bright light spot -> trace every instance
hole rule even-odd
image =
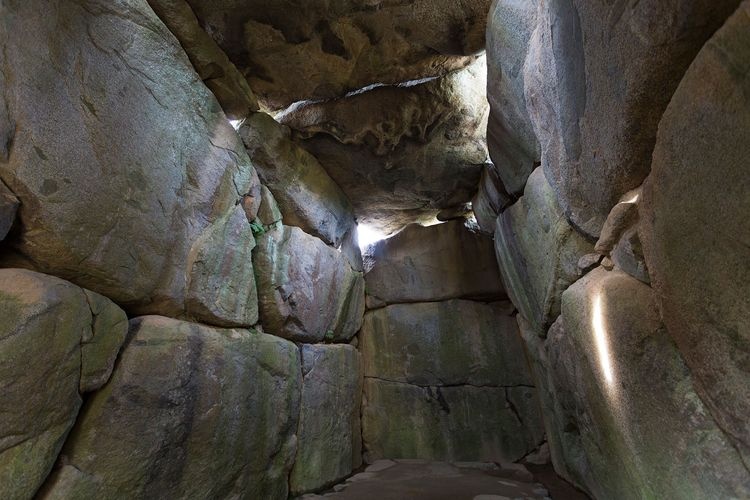
[[[602,372],[607,383],[611,385],[614,378],[613,373],[611,356],[609,350],[607,332],[604,324],[602,303],[601,296],[597,294],[594,300],[593,306],[592,325],[594,332],[594,338],[600,365]]]
[[[622,202],[623,203],[628,203],[630,204],[638,202],[639,194],[637,193],[633,195],[633,197],[629,199]]]
[[[241,120],[229,120],[230,123],[235,130],[238,130],[244,121],[244,119],[239,119]]]
[[[364,250],[367,246],[383,239],[387,236],[386,235],[370,226],[362,224],[357,225],[358,241],[360,249]]]

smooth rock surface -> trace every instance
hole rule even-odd
[[[287,477],[295,454],[301,378],[298,349],[292,343],[279,338],[246,330],[223,330],[157,316],[148,316],[132,319],[130,337],[110,382],[88,400],[63,450],[59,465],[48,480],[40,496],[45,499],[93,498],[287,498]]]
[[[354,228],[355,222],[350,201],[335,182],[331,179],[315,157],[291,140],[289,129],[275,121],[271,116],[264,113],[255,113],[248,118],[239,129],[239,133],[263,183],[272,191],[282,213],[284,224],[299,227],[304,231],[320,238],[334,247],[340,246],[346,233]]]
[[[363,442],[369,460],[384,458],[419,458],[431,460],[488,461],[516,461],[534,449],[543,441],[543,431],[534,388],[522,387],[511,395],[508,389],[501,387],[476,387],[468,385],[445,387],[426,387],[386,381],[365,377],[362,418]],[[528,400],[535,402],[520,409],[514,404]],[[535,409],[527,413],[519,413],[531,406]]]
[[[365,376],[420,385],[457,385],[462,384],[503,386],[532,385],[511,304],[507,302],[488,304],[462,300],[392,305],[366,313],[359,337]]]
[[[271,109],[278,109],[304,99],[330,99],[376,83],[393,84],[446,74],[471,62],[473,58],[468,56],[483,50],[486,18],[490,0],[469,0],[458,3],[448,0],[419,0],[407,2],[355,1],[348,0],[326,1],[317,0],[280,3],[274,0],[188,0],[205,28],[247,77],[250,85],[265,105]]]
[[[92,1],[78,2],[33,0],[3,4],[0,31],[0,64],[5,98],[0,103],[0,159],[0,178],[20,199],[18,234],[8,243],[20,256],[19,262],[105,295],[135,314],[157,312],[169,316],[188,316],[186,303],[194,254],[225,263],[229,252],[234,267],[222,269],[222,286],[203,289],[202,303],[222,302],[228,293],[242,288],[251,272],[252,238],[228,242],[216,237],[239,201],[248,195],[256,198],[261,185],[239,139],[211,92],[204,86],[176,40],[144,1]],[[206,311],[195,316],[204,322],[252,324],[252,314],[225,316]]]
[[[465,226],[464,221],[452,221],[427,227],[416,224],[410,225],[392,237],[378,242],[368,248],[365,257],[367,294],[385,303],[416,302],[444,300],[454,298],[464,298],[491,301],[505,298],[505,293],[490,238]]]
[[[16,218],[17,210],[19,205],[19,201],[3,182],[0,179],[0,241],[2,241],[8,233],[12,226]]]
[[[660,299],[665,323],[695,377],[697,389],[717,421],[741,451],[746,464],[750,464],[750,430],[747,417],[750,413],[750,330],[748,323],[750,312],[750,179],[748,175],[747,146],[750,142],[750,97],[748,75],[750,68],[750,3],[745,1],[729,20],[703,48],[681,83],[661,121],[650,176],[645,184],[640,235],[653,285]]]
[[[213,92],[229,119],[241,119],[258,110],[258,103],[245,78],[211,37],[204,31],[189,4],[186,0],[147,0],[150,6],[180,42],[195,69],[207,87]]]
[[[302,390],[298,436],[298,445],[295,463],[290,476],[290,487],[292,495],[315,490],[334,483],[346,476],[361,465],[360,403],[362,390],[362,383],[359,352],[351,345],[302,345],[300,349],[302,358]]]
[[[532,36],[524,79],[529,112],[542,148],[542,164],[563,211],[575,226],[591,237],[597,237],[610,209],[624,193],[640,185],[648,174],[659,120],[690,63],[704,44],[739,4],[739,0],[649,0],[630,3],[605,0],[557,0],[539,3],[537,29]]]
[[[743,498],[750,494],[750,477],[739,454],[713,419],[694,389],[690,372],[660,321],[656,297],[650,287],[619,271],[609,271],[599,268],[578,281],[563,294],[562,320],[550,331],[546,344],[549,369],[548,377],[557,401],[553,427],[564,437],[573,428],[579,436],[579,446],[568,446],[568,437],[563,438],[563,447],[553,452],[553,461],[565,461],[565,468],[597,498],[691,498]]]
[[[521,314],[543,333],[560,313],[560,298],[563,291],[578,278],[578,262],[581,257],[591,252],[594,246],[576,232],[570,225],[563,214],[541,168],[537,168],[530,176],[522,197],[498,217],[494,243],[502,278],[509,296]]]
[[[487,129],[488,150],[505,190],[512,195],[520,196],[523,192],[527,178],[540,162],[541,150],[527,107],[524,89],[525,67],[531,36],[535,28],[539,1],[509,0],[494,0],[489,12],[486,41],[488,79],[487,96],[490,106],[490,112]]]
[[[261,321],[266,331],[275,335],[301,342],[320,342],[325,338],[329,340],[347,341],[359,330],[364,314],[364,280],[361,273],[353,271],[346,257],[320,240],[295,227],[283,226],[270,230],[259,237],[253,259],[258,287],[260,315]]]
[[[469,202],[474,194],[481,170],[488,158],[484,133],[488,111],[485,95],[486,78],[484,62],[482,58],[465,69],[439,78],[410,85],[378,87],[337,100],[301,104],[278,116],[279,120],[293,129],[302,146],[315,156],[353,203],[358,222],[368,224],[389,235],[410,222],[432,219],[440,210]]]
[[[77,416],[82,402],[81,392],[98,389],[107,381],[127,330],[126,314],[105,298],[57,278],[26,270],[2,269],[0,273],[0,378],[2,382],[0,398],[0,497],[10,500],[31,498],[49,473]]]

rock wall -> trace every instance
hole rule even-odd
[[[49,498],[283,498],[325,488],[361,465],[360,403],[362,388],[360,354],[349,342],[362,325],[365,299],[362,257],[357,244],[355,216],[349,199],[312,155],[291,141],[289,130],[260,111],[245,78],[201,25],[188,3],[176,0],[59,1],[1,2],[0,7],[0,387],[0,496],[4,499]],[[227,118],[247,118],[238,133]]]
[[[749,132],[750,2],[700,2],[666,1],[619,2],[562,0],[525,2],[494,0],[488,25],[488,98],[492,105],[487,136],[496,174],[489,190],[483,180],[475,201],[478,220],[486,232],[492,232],[505,288],[519,312],[517,317],[543,410],[544,424],[556,472],[597,498],[743,498],[750,495],[747,422],[750,380],[747,319],[750,313],[747,239],[750,185],[745,164]]]
[[[533,451],[545,438],[536,394],[513,315],[514,308],[506,299],[492,251],[492,240],[465,226],[462,220],[427,227],[411,225],[395,235],[370,247],[366,255],[366,281],[368,308],[359,338],[364,370],[362,429],[366,458],[371,461],[383,458],[412,458],[467,461],[516,461]]]

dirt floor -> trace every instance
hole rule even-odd
[[[346,500],[492,500],[523,499],[584,500],[588,497],[558,478],[551,469],[547,470],[544,466],[535,466],[533,473],[524,467],[516,464],[500,465],[489,463],[460,463],[430,462],[418,460],[381,460],[367,467],[365,471],[354,475],[326,492],[315,495],[306,495],[300,498],[307,500],[325,499]]]

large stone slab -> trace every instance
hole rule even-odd
[[[302,345],[300,349],[302,358],[302,390],[297,452],[294,466],[290,476],[290,487],[292,495],[318,490],[347,476],[362,463],[361,452],[360,407],[362,388],[360,356],[356,348],[350,345]]]
[[[534,389],[528,387],[516,388],[459,386],[447,387],[423,387],[369,378],[365,378],[362,420],[364,444],[369,461],[385,458],[414,458],[432,460],[465,461],[516,461],[537,447],[544,438],[543,431]],[[521,405],[528,400],[533,403]]]
[[[747,0],[703,48],[680,84],[660,124],[650,176],[644,186],[640,234],[649,271],[661,303],[665,323],[696,379],[696,387],[716,420],[742,452],[746,464],[750,464],[750,429],[747,418],[750,413],[750,331],[748,324],[750,312],[750,179],[748,175],[747,146],[750,142],[750,97],[747,74],[750,69],[750,4]]]
[[[254,113],[240,126],[239,133],[263,183],[272,191],[282,213],[284,224],[299,227],[304,231],[318,237],[337,248],[341,245],[345,235],[355,227],[355,223],[352,206],[348,198],[326,172],[315,157],[291,140],[289,129],[275,121],[271,116],[264,113]]]
[[[50,477],[40,495],[43,499],[148,498],[287,498],[287,478],[295,453],[300,387],[299,351],[294,344],[279,338],[246,330],[224,330],[157,316],[147,316],[130,320],[130,338],[119,359],[117,368],[108,384],[88,399],[63,450],[59,466]]]
[[[640,185],[648,174],[659,121],[684,73],[702,46],[739,4],[739,0],[651,0],[635,2],[613,2],[609,0],[556,0],[549,2],[539,2],[538,23],[531,41],[524,78],[529,112],[542,148],[542,164],[563,210],[573,225],[592,237],[597,237],[610,209],[624,193]]]
[[[498,217],[494,243],[502,278],[509,296],[520,312],[539,331],[544,332],[560,313],[560,298],[563,291],[578,278],[578,259],[593,250],[593,245],[573,229],[567,221],[541,168],[537,168],[530,176],[522,197]]]
[[[0,275],[0,379],[2,386],[0,397],[0,497],[11,500],[31,498],[48,475],[78,414],[82,401],[81,393],[98,389],[108,380],[118,352],[127,331],[127,316],[108,299],[57,278],[26,270],[2,269]]]
[[[520,196],[523,192],[527,178],[540,162],[541,148],[529,115],[525,95],[525,68],[530,40],[536,24],[539,1],[509,0],[495,0],[491,6],[488,19],[486,40],[487,60],[487,93],[490,109],[487,131],[488,150],[505,190],[512,195]]]
[[[662,324],[655,294],[650,287],[620,271],[608,271],[600,267],[577,282],[563,294],[562,319],[550,330],[546,343],[549,385],[557,399],[552,428],[561,438],[562,448],[552,452],[556,467],[563,461],[565,469],[596,498],[744,498],[750,494],[750,477],[740,455],[696,393],[690,372]]]
[[[314,155],[353,203],[358,221],[375,227],[389,235],[411,222],[433,219],[441,209],[452,208],[470,201],[475,192],[482,168],[487,160],[485,129],[489,108],[485,97],[486,73],[483,57],[465,69],[439,78],[398,86],[380,86],[331,101],[303,103],[276,117],[293,129],[302,146]]]
[[[204,31],[189,4],[186,0],[146,0],[155,12],[180,42],[194,67],[205,84],[214,94],[228,117],[234,119],[242,119],[252,112],[258,110],[258,103],[245,78],[228,58],[210,35]]]
[[[367,312],[359,337],[365,376],[420,385],[450,385],[469,384],[479,386],[491,385],[498,386],[532,385],[512,306],[509,302],[487,304],[463,300],[393,305]]]
[[[375,83],[394,84],[422,78],[442,75],[468,64],[473,58],[467,56],[483,50],[486,15],[491,0],[471,0],[458,3],[451,0],[418,0],[409,2],[351,1],[334,2],[317,0],[287,4],[272,0],[188,0],[203,25],[247,77],[252,88],[267,107],[277,109],[305,99],[331,99]]]
[[[445,223],[431,226],[410,225],[395,235],[368,247],[365,257],[367,294],[387,303],[434,301],[455,298],[465,298],[489,300],[506,298],[490,238],[465,226],[464,221],[450,221]]]
[[[180,45],[143,0],[88,0],[81,2],[35,0],[24,2],[4,2],[0,16],[0,55],[2,98],[0,109],[0,178],[19,199],[18,234],[6,242],[21,257],[7,262],[21,262],[40,271],[56,275],[109,297],[132,312],[196,318],[208,323],[251,325],[257,321],[256,308],[250,305],[253,287],[250,254],[254,241],[247,231],[225,240],[224,226],[243,198],[248,220],[254,219],[261,185],[240,141],[211,92],[203,85]],[[205,271],[193,258],[197,257],[221,263],[222,279],[200,290],[202,303],[223,302],[236,293],[244,296],[232,300],[248,307],[221,306],[222,311],[206,308],[191,314],[186,303],[193,274]]]
[[[345,341],[352,337],[360,328],[364,312],[364,280],[361,273],[353,271],[346,256],[296,227],[284,226],[270,230],[258,238],[258,245],[253,257],[258,286],[260,317],[265,330],[275,335],[301,342],[319,342],[323,339]]]

